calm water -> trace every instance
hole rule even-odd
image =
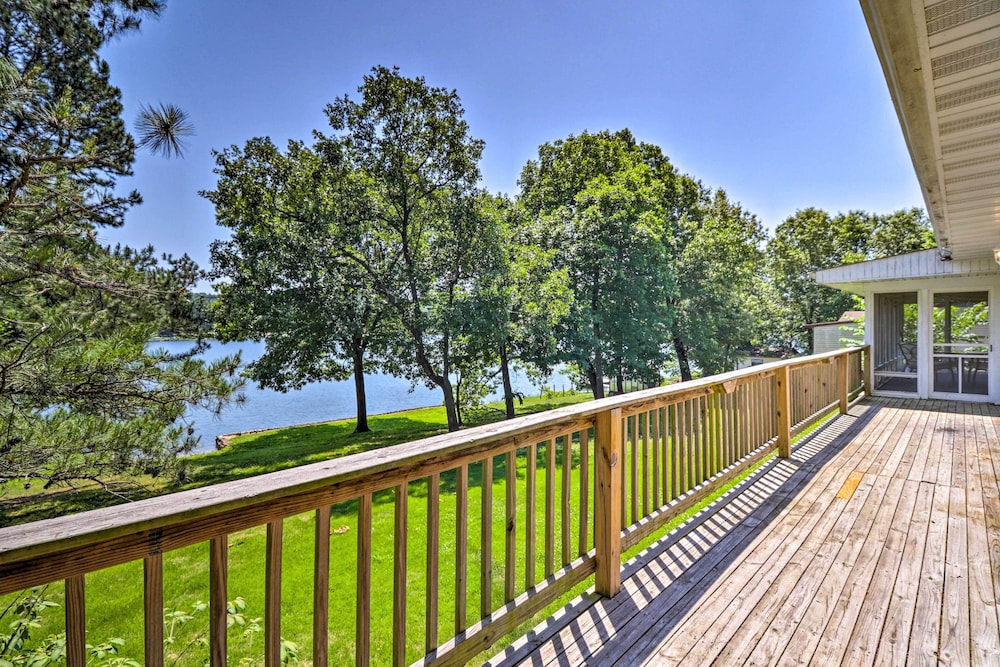
[[[200,440],[197,451],[209,451],[214,449],[216,435],[329,420],[355,417],[355,401],[353,380],[338,382],[329,381],[307,385],[300,390],[283,393],[261,388],[248,381],[245,392],[247,399],[244,404],[228,406],[218,418],[201,409],[191,409],[188,415]],[[418,386],[411,391],[409,381],[382,374],[366,375],[366,392],[369,415],[413,408],[442,405],[441,391]],[[242,351],[242,360],[246,364],[259,357],[265,351],[263,342],[224,343],[214,342],[203,358],[213,359]],[[523,373],[516,373],[513,379],[514,389],[528,395],[537,394],[539,389],[533,385]],[[150,345],[176,352],[190,348],[190,343],[182,341],[161,341]],[[570,389],[571,381],[559,373],[546,382],[556,389]],[[491,400],[500,400],[497,393]]]

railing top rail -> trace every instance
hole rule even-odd
[[[468,454],[487,455],[496,449],[543,440],[592,425],[598,413],[615,408],[632,411],[649,404],[659,404],[717,392],[720,388],[772,374],[781,366],[803,366],[827,362],[838,356],[857,352],[865,348],[857,347],[779,361],[678,384],[600,399],[514,419],[261,475],[116,506],[0,529],[0,565],[17,562],[72,548],[80,548],[116,537],[165,528],[198,518],[231,512],[252,504],[272,502],[332,485],[399,470],[414,470],[413,479],[429,474],[429,465],[443,471],[454,467],[455,458]]]

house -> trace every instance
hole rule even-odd
[[[1000,133],[1000,11],[995,4],[972,0],[937,2],[891,0],[862,0],[862,5],[911,156],[937,242],[937,249],[817,271],[816,282],[864,296],[866,307],[865,343],[872,345],[875,395],[1000,402],[1000,380],[996,355],[1000,345],[1000,311],[995,304],[1000,292]]]
[[[864,311],[845,311],[837,321],[815,323],[803,325],[802,329],[811,330],[813,342],[811,353],[817,354],[861,344],[862,340],[859,335],[864,319]]]
[[[875,395],[999,402],[997,364],[993,361],[998,325],[996,308],[991,308],[1000,287],[1000,269],[991,255],[958,259],[943,259],[939,248],[819,271],[815,274],[818,282],[863,296],[866,304],[865,343],[872,346]]]

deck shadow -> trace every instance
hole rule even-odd
[[[873,420],[885,404],[865,399],[852,407],[851,414],[838,416],[832,423],[812,433],[797,444],[790,458],[770,461],[722,497],[625,564],[622,575],[623,591],[613,599],[601,598],[591,590],[486,664],[493,666],[521,664],[535,666],[593,664],[634,664],[649,657],[731,565],[739,560],[776,517],[795,500],[799,492]]]

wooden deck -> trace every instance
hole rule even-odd
[[[797,448],[790,459],[774,461],[730,494],[630,562],[626,568],[622,593],[611,600],[586,594],[490,661],[489,665],[624,665],[907,664],[1000,665],[1000,633],[997,602],[1000,597],[1000,407],[935,401],[870,399],[853,406],[850,413]]]

